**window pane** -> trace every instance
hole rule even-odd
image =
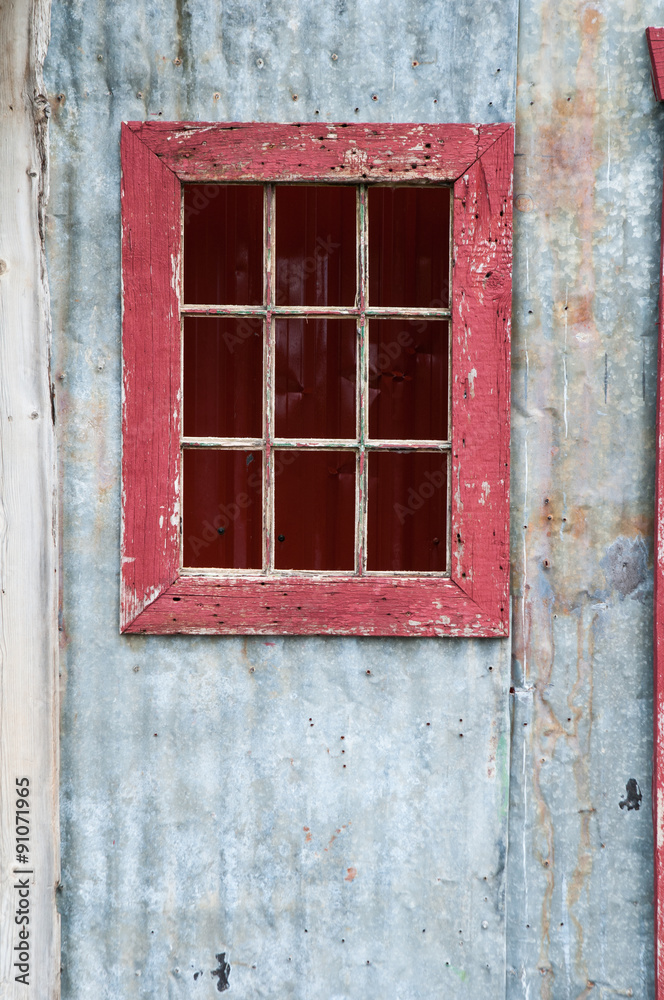
[[[254,185],[188,185],[184,186],[184,302],[188,304],[231,304],[254,305],[263,303],[263,187]]]
[[[367,569],[377,571],[446,571],[447,550],[447,455],[427,453],[372,453],[368,457],[369,465],[368,508]]]
[[[184,321],[184,432],[185,436],[240,437],[262,437],[263,361],[263,348],[262,321],[251,318],[196,318],[186,317]]]
[[[354,305],[356,293],[356,191],[351,187],[315,186],[276,186],[276,304],[280,306],[291,305]]]
[[[450,189],[445,187],[372,187],[369,191],[369,303],[373,306],[399,306],[444,308],[449,304],[449,245]]]
[[[262,563],[262,452],[221,451],[202,449],[185,449],[183,453],[184,473],[183,508],[183,561],[185,567],[199,568],[206,567],[247,569],[261,569]]]
[[[274,543],[276,569],[339,570],[354,570],[355,453],[351,451],[334,452],[326,451],[282,451],[275,452],[275,536]]]
[[[275,320],[276,357],[275,404],[275,432],[278,437],[303,438],[355,438],[356,325],[354,320],[292,318]]]
[[[425,440],[446,440],[448,433],[448,324],[442,321],[402,320],[380,320],[370,319],[369,324],[369,434],[371,438]]]

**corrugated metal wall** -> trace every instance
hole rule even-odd
[[[386,4],[372,0],[266,3],[55,3],[46,77],[52,102],[49,245],[62,494],[63,571],[62,862],[63,998],[214,997],[229,962],[229,989],[246,998],[501,998],[652,997],[652,847],[650,812],[653,425],[662,122],[651,95],[643,28],[658,18],[658,4],[534,0],[521,11],[517,105],[513,478],[513,641],[300,639],[146,638],[118,636],[120,393],[119,123],[125,119],[497,121],[513,119],[517,44],[516,1]],[[507,794],[510,753],[512,761],[506,921]],[[509,684],[515,688],[511,752]]]
[[[513,727],[508,882],[508,998],[653,998],[653,880],[650,777],[652,714],[652,544],[658,268],[664,121],[652,95],[644,27],[663,18],[661,4],[642,2],[563,2],[521,4],[517,101],[512,497],[514,723]]]

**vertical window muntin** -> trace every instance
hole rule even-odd
[[[454,203],[451,184],[427,185],[447,188],[449,193],[448,264],[448,305],[444,307],[372,306],[369,297],[369,223],[368,194],[371,186],[413,188],[414,184],[350,184],[356,190],[356,299],[353,306],[281,306],[276,303],[276,190],[278,186],[301,187],[333,187],[317,180],[311,183],[263,183],[263,302],[261,306],[181,302],[182,386],[180,406],[184,416],[184,318],[197,316],[250,317],[261,318],[263,323],[263,395],[262,438],[189,437],[183,432],[180,444],[184,459],[187,449],[260,450],[262,471],[263,565],[261,569],[191,567],[183,565],[184,520],[181,521],[181,571],[186,574],[222,576],[401,577],[449,577],[451,568],[451,512],[452,356],[451,315],[453,253],[452,243]],[[357,336],[356,362],[355,439],[291,439],[275,437],[275,321],[276,317],[355,317]],[[356,460],[355,565],[353,574],[346,570],[275,569],[275,474],[275,451],[353,451]],[[372,319],[444,321],[447,325],[447,436],[445,440],[373,439],[369,433],[369,326]],[[391,452],[404,454],[425,453],[446,455],[446,571],[372,570],[367,568],[369,462],[371,454]],[[180,284],[183,291],[186,262],[185,225],[185,188],[182,184],[182,246]],[[181,465],[180,495],[183,496],[184,460]],[[226,182],[217,186],[246,186]]]

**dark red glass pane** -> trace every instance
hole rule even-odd
[[[261,304],[263,300],[263,187],[254,185],[188,185],[184,185],[184,302],[188,304],[235,304],[248,305]]]
[[[274,478],[275,498],[275,567],[279,569],[334,570],[354,571],[355,453],[350,451],[337,452],[321,451],[276,451],[275,456]]]
[[[275,402],[275,430],[278,437],[303,438],[355,438],[356,329],[355,320],[286,318],[275,320],[276,355]]]
[[[223,451],[203,449],[185,449],[183,454],[184,476],[183,505],[183,563],[186,568],[209,568],[261,569],[262,563],[262,452]]]
[[[369,303],[373,306],[403,306],[429,308],[447,308],[449,301],[449,249],[450,189],[445,187],[372,187],[369,191]]]
[[[276,305],[334,305],[353,306],[356,294],[356,191],[351,187],[317,186],[277,186],[276,194]]]
[[[371,452],[368,458],[367,569],[377,571],[445,572],[447,559],[447,455],[427,453],[379,453]]]
[[[263,364],[263,321],[250,318],[198,318],[186,317],[184,321],[184,392],[183,403],[185,436],[238,437],[262,437]]]
[[[369,436],[375,439],[447,440],[448,431],[448,392],[449,366],[448,325],[445,321],[399,320],[382,320],[370,319],[369,324]]]

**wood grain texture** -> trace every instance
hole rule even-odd
[[[127,632],[138,633],[298,634],[392,635],[409,636],[457,635],[462,636],[506,635],[502,621],[494,619],[470,599],[449,579],[433,579],[319,578],[295,577],[265,580],[236,580],[184,575],[130,625]]]
[[[482,155],[510,126],[506,124],[481,125],[359,124],[198,123],[132,122],[127,125],[183,181],[226,180],[284,181],[289,180],[317,180],[345,183],[366,180],[414,181],[420,179],[442,182],[456,180],[463,169]]]
[[[656,430],[655,524],[654,529],[655,547],[654,594],[654,689],[653,794],[652,799],[655,853],[655,894],[656,1000],[664,1000],[664,301],[664,244],[661,245],[660,260],[658,383]],[[664,206],[663,202],[661,231],[664,235]]]
[[[179,306],[180,254],[180,184],[175,175],[156,158],[136,135],[123,126],[121,147],[122,167],[123,363],[123,444],[122,605],[123,624],[132,620],[174,580],[179,567],[180,401],[180,329]]]
[[[0,805],[1,868],[0,873],[0,995],[6,1000],[30,997],[52,1000],[60,994],[60,925],[54,897],[59,878],[58,745],[58,583],[55,452],[49,365],[50,347],[49,302],[43,241],[43,217],[48,189],[47,158],[48,101],[44,95],[42,68],[48,42],[51,4],[39,0],[20,0],[0,6],[0,36],[3,40],[3,57],[0,63],[0,171],[3,179],[0,188],[0,457]],[[18,902],[17,878],[29,879],[29,962],[28,985],[15,979],[23,972],[15,966],[19,927],[14,923]],[[29,780],[29,863],[17,863],[16,779]]]
[[[438,635],[508,635],[509,523],[509,328],[511,301],[511,211],[513,135],[512,126],[334,125],[199,125],[150,122],[124,125],[122,142],[123,172],[124,391],[122,631],[160,633]],[[453,365],[454,484],[452,491],[453,559],[452,578],[261,578],[178,575],[180,332],[178,315],[179,189],[181,180],[362,180],[367,179],[455,181],[455,244],[452,321]]]
[[[664,98],[664,28],[658,28],[650,27],[646,29],[646,35],[651,62],[651,77],[656,100],[661,102]]]
[[[508,617],[510,402],[510,333],[512,264],[513,130],[509,130],[457,180],[454,189],[453,308],[452,319],[452,578],[466,594],[507,627]]]

